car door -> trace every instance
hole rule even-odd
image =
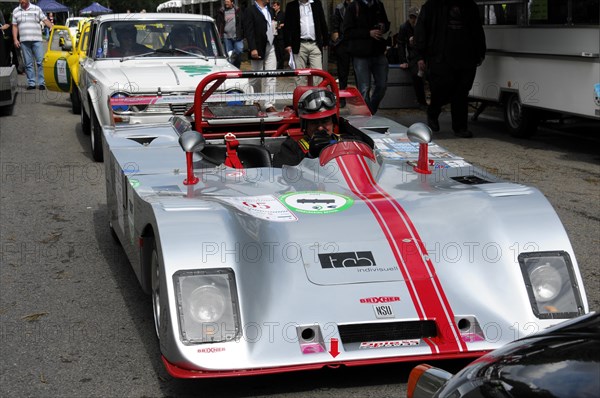
[[[77,47],[73,54],[68,57],[68,63],[71,74],[73,84],[78,85],[80,68],[84,61],[87,56],[86,54],[89,43],[90,31],[90,23],[84,24],[79,33],[79,38],[77,42]],[[71,88],[74,90],[77,88],[73,87]]]
[[[61,92],[69,92],[71,88],[72,80],[67,58],[73,53],[73,39],[67,26],[57,25],[52,28],[48,43],[48,47],[42,63],[46,85],[49,90]]]

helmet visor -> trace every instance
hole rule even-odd
[[[333,92],[326,90],[312,90],[307,92],[301,97],[299,101],[298,106],[299,111],[311,113],[317,112],[321,110],[329,110],[334,109],[336,105],[336,101]]]

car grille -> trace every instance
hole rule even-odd
[[[426,338],[438,336],[435,321],[431,320],[423,320],[421,321],[391,322],[381,323],[338,325],[341,342],[345,344],[370,341],[381,341]]]

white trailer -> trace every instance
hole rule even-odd
[[[478,1],[486,35],[487,52],[485,61],[478,69],[470,96],[472,100],[480,102],[480,107],[472,118],[476,119],[488,103],[502,104],[508,130],[513,136],[528,137],[535,133],[539,121],[559,115],[571,115],[600,120],[600,47],[599,0],[565,0],[559,1],[537,0],[520,0],[492,1]]]

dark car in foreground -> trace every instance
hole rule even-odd
[[[423,364],[416,367],[409,376],[408,398],[437,397],[470,398],[484,397],[489,398],[527,397],[560,398],[583,398],[600,396],[600,314],[590,313],[554,326],[535,334],[508,344],[476,360],[455,375],[438,368]]]

